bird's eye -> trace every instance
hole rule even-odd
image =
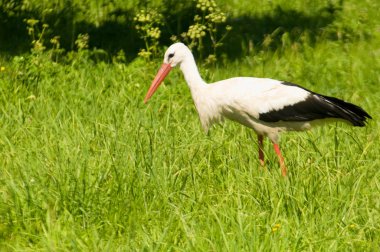
[[[168,55],[168,59],[172,58],[174,55],[174,53],[171,53]]]

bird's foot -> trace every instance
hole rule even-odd
[[[265,165],[265,161],[262,159],[258,160],[260,161],[260,164],[263,168]]]

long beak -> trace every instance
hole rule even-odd
[[[151,97],[157,89],[168,74],[172,68],[170,64],[167,64],[165,63],[161,65],[161,67],[157,73],[146,95],[144,99],[144,103],[146,103]]]

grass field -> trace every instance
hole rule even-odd
[[[233,76],[257,76],[291,81],[317,92],[342,98],[362,106],[373,118],[365,128],[357,128],[339,123],[317,128],[310,132],[282,134],[281,145],[289,171],[288,177],[282,178],[272,146],[266,141],[265,153],[268,158],[265,170],[258,163],[256,134],[250,130],[232,122],[214,127],[208,136],[203,133],[189,91],[179,70],[174,70],[146,106],[142,101],[162,59],[157,59],[147,62],[138,58],[128,64],[80,61],[64,64],[55,63],[40,56],[21,55],[12,60],[1,60],[0,77],[0,251],[275,251],[377,251],[380,246],[380,173],[379,149],[380,128],[377,117],[380,107],[380,37],[374,9],[370,2],[347,1],[340,22],[352,22],[364,12],[369,16],[356,23],[359,30],[363,27],[372,37],[359,36],[340,40],[317,37],[313,43],[302,37],[286,44],[285,38],[281,47],[248,51],[241,57],[213,67],[200,65],[201,74],[208,83]],[[229,10],[239,8],[238,1],[226,1],[225,8]],[[293,8],[303,11],[307,6],[294,4]],[[263,11],[271,12],[270,6],[264,6]]]

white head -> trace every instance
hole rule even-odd
[[[163,63],[166,64],[170,64],[171,67],[174,67],[183,62],[187,57],[192,56],[192,54],[190,50],[185,44],[179,42],[173,44],[166,50]]]
[[[173,67],[179,65],[188,59],[193,59],[193,56],[190,50],[187,46],[182,43],[175,43],[170,46],[166,51],[164,57],[163,63],[152,83],[148,91],[144,100],[144,103],[146,103],[154,93]]]

